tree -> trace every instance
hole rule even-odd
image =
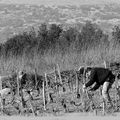
[[[49,29],[48,32],[48,36],[50,44],[54,46],[56,43],[59,37],[61,32],[62,32],[62,27],[60,25],[52,24],[51,24]]]
[[[102,30],[95,24],[93,24],[89,21],[87,21],[85,25],[83,27],[81,31],[81,43],[83,47],[84,45],[85,49],[86,49],[86,48],[95,46],[99,45],[99,44],[101,41],[101,39],[103,36],[104,35]]]
[[[120,27],[118,26],[114,26],[112,32],[112,39],[113,37],[112,41],[114,45],[115,46],[119,44],[120,44]]]
[[[44,50],[49,48],[48,34],[48,29],[46,24],[45,23],[41,24],[41,26],[39,26],[38,35],[37,39],[38,37],[38,44],[37,49],[39,52],[40,50],[43,55],[44,51]]]

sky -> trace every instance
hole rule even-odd
[[[0,3],[15,4],[33,4],[42,5],[40,4],[47,5],[67,5],[68,4],[73,5],[88,4],[99,4],[110,3],[114,3],[112,2],[116,3],[120,3],[120,0],[0,0]]]

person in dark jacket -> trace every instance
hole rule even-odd
[[[109,94],[109,90],[114,82],[115,80],[115,75],[113,75],[112,71],[108,69],[100,67],[94,67],[92,68],[86,69],[86,76],[88,77],[89,81],[83,85],[83,89],[87,89],[85,88],[92,86],[95,82],[95,84],[90,90],[90,91],[94,91],[98,89],[101,85],[103,85],[102,92],[103,99],[107,102],[109,102],[112,106],[111,100]]]

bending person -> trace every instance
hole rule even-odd
[[[109,95],[109,91],[111,87],[115,80],[115,75],[113,75],[112,71],[109,70],[109,69],[97,67],[93,67],[93,68],[86,69],[86,75],[89,80],[86,84],[83,85],[83,90],[84,90],[88,87],[94,84],[95,82],[95,84],[90,90],[90,91],[94,91],[98,89],[101,85],[103,85],[102,92],[102,96],[104,100],[108,103],[110,103],[111,107],[113,106],[111,102],[110,96]]]

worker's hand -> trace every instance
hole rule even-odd
[[[82,88],[82,89],[84,93],[86,88],[85,84],[84,84]]]
[[[93,87],[89,87],[89,91],[88,89],[89,92],[94,92],[95,91]]]
[[[89,92],[94,92],[94,90],[93,89],[89,89]]]

